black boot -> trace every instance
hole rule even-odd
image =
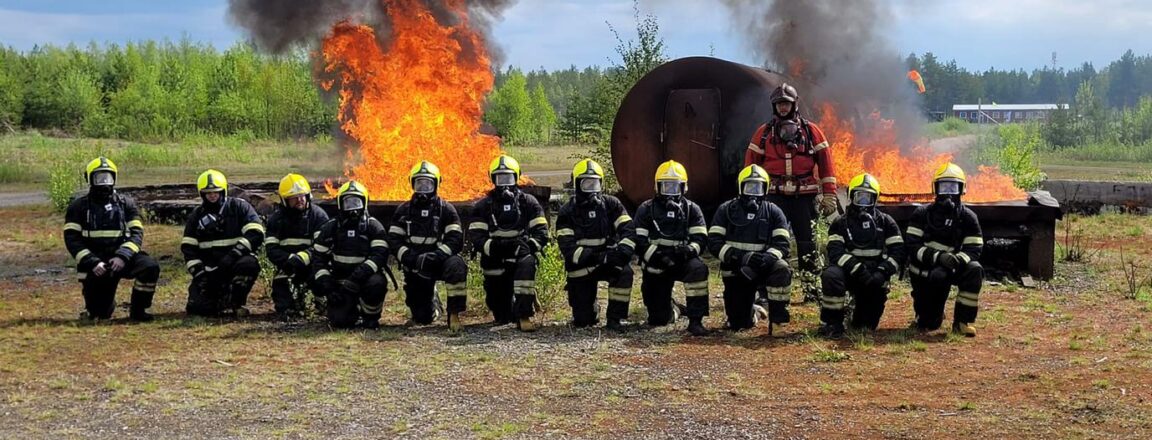
[[[696,318],[691,318],[687,329],[689,333],[695,336],[703,336],[708,334],[708,330],[704,326],[702,322],[703,317],[694,317]]]
[[[150,322],[154,320],[154,316],[146,311],[145,309],[135,307],[131,309],[129,317],[130,320],[138,322]]]

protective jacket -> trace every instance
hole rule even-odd
[[[80,197],[71,203],[66,211],[63,237],[67,250],[76,259],[78,272],[88,272],[99,263],[119,255],[127,263],[141,249],[144,233],[143,224],[139,217],[137,206],[131,197],[114,193],[105,201],[97,201],[86,195]]]
[[[777,118],[759,126],[750,140],[745,157],[744,166],[755,164],[762,166],[770,175],[769,194],[795,195],[800,194],[836,194],[836,182],[834,164],[828,150],[829,144],[824,134],[817,125],[796,115],[799,137],[790,142],[784,142],[777,134],[777,128],[784,122]]]

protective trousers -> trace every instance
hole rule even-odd
[[[672,323],[674,317],[673,313],[672,292],[675,281],[684,283],[686,298],[686,315],[690,318],[701,318],[708,315],[709,310],[708,297],[708,269],[701,259],[697,257],[667,269],[663,269],[658,273],[653,273],[651,267],[646,268],[642,278],[641,291],[643,300],[648,312],[648,324],[654,326],[664,326]]]
[[[811,278],[819,275],[819,254],[814,240],[813,221],[819,218],[815,206],[816,194],[802,195],[788,195],[768,194],[767,200],[777,205],[784,213],[790,224],[796,245],[798,268],[802,273],[810,274],[809,278],[801,276],[802,287],[806,300],[818,297],[820,289],[816,279]]]
[[[305,303],[307,291],[311,290],[315,291],[310,274],[306,270],[300,273],[294,274],[277,271],[273,278],[271,295],[276,313],[283,314],[292,311],[303,312],[306,307]]]
[[[760,274],[757,278],[751,280],[737,272],[722,271],[724,288],[723,296],[725,309],[730,329],[735,330],[748,329],[754,327],[753,308],[756,298],[756,291],[764,287],[768,293],[768,307],[769,317],[772,322],[784,322],[792,285],[792,270],[785,261],[778,261],[765,273]]]
[[[971,261],[955,273],[949,274],[944,268],[938,267],[927,272],[927,276],[914,274],[911,278],[913,305],[917,319],[916,324],[919,329],[928,331],[940,328],[951,286],[956,284],[958,291],[954,312],[954,321],[973,324],[977,316],[979,295],[983,280],[983,267],[976,261]]]
[[[583,327],[595,325],[598,321],[597,295],[599,281],[606,281],[608,285],[608,309],[606,315],[608,321],[619,321],[627,318],[633,283],[634,273],[630,264],[625,266],[622,271],[614,276],[605,272],[603,266],[599,266],[591,272],[581,276],[574,276],[570,274],[567,281],[568,301],[572,309],[573,327]]]
[[[130,313],[134,315],[141,313],[151,307],[160,271],[158,263],[144,252],[137,252],[130,260],[125,262],[125,267],[117,274],[106,274],[102,277],[98,277],[90,273],[81,273],[82,293],[85,304],[85,308],[90,317],[98,319],[111,319],[115,308],[115,295],[120,279],[130,279],[134,281],[131,297]]]
[[[494,320],[498,324],[504,324],[531,317],[535,315],[536,288],[535,284],[537,265],[537,258],[533,255],[526,255],[511,263],[502,264],[494,268],[483,268],[484,278],[483,285],[485,292],[485,301],[488,308],[492,311]]]
[[[868,287],[854,277],[849,276],[846,270],[839,266],[829,266],[821,274],[822,289],[820,321],[830,325],[843,325],[845,320],[845,309],[847,305],[847,292],[851,292],[855,300],[855,306],[849,326],[855,329],[863,329],[876,330],[885,308],[889,289],[887,284],[880,287]]]
[[[186,310],[188,314],[200,316],[213,316],[225,309],[236,309],[246,305],[249,294],[261,270],[259,263],[254,255],[246,255],[237,259],[231,267],[219,267],[211,272],[203,274],[193,279],[189,287],[189,295]]]
[[[354,326],[358,318],[362,318],[364,322],[370,324],[379,321],[388,289],[387,279],[383,274],[375,273],[368,278],[360,287],[359,292],[348,292],[339,287],[340,283],[332,283],[337,287],[331,288],[326,288],[328,300],[327,311],[329,321],[332,326],[338,328],[349,328]]]
[[[445,284],[445,288],[447,296],[447,313],[459,313],[465,311],[467,306],[467,292],[466,281],[468,269],[464,260],[458,254],[446,258],[439,270],[434,273],[419,273],[405,270],[404,277],[405,302],[411,313],[413,322],[422,325],[430,324],[434,321],[437,310],[440,306],[435,287],[437,280],[442,280]]]

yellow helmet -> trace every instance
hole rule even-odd
[[[679,196],[684,194],[687,190],[688,175],[685,167],[672,159],[661,164],[657,169],[655,176],[655,190],[658,195],[673,196]]]
[[[197,190],[202,194],[208,192],[222,192],[222,197],[227,197],[227,190],[228,184],[225,175],[218,170],[210,169],[200,174],[197,180]]]
[[[958,166],[952,163],[949,163],[942,166],[935,172],[933,180],[933,194],[938,195],[944,194],[951,195],[963,195],[966,191],[966,176],[963,170]],[[959,185],[942,185],[943,182],[955,182]]]
[[[416,193],[436,193],[441,182],[442,177],[439,168],[434,164],[426,160],[422,160],[413,166],[409,173],[409,178],[410,184]],[[432,188],[418,188],[417,179],[421,177],[432,179],[433,183]]]
[[[491,161],[489,168],[489,177],[496,186],[514,186],[519,179],[521,172],[520,164],[512,157],[505,155],[501,155]],[[509,181],[507,177],[501,177],[499,181],[497,175],[508,175],[509,173],[513,176]]]
[[[875,206],[881,194],[881,189],[879,181],[874,177],[867,173],[858,175],[851,179],[848,185],[848,196],[852,205],[866,208]]]
[[[91,185],[97,184],[92,181],[93,174],[99,171],[110,172],[112,176],[113,185],[118,175],[118,169],[114,162],[104,157],[99,157],[87,163],[85,174],[85,181]]]
[[[590,159],[585,159],[580,161],[574,166],[571,176],[573,189],[580,193],[600,193],[603,189],[603,181],[605,174],[603,168],[596,162]]]
[[[310,195],[312,191],[309,183],[302,175],[291,173],[281,179],[278,189],[278,193],[283,200],[291,197],[303,195]]]
[[[341,212],[348,211],[353,211],[366,210],[369,201],[368,190],[361,184],[353,180],[345,183],[339,188],[337,199],[338,208]]]
[[[744,168],[738,175],[738,190],[740,195],[747,196],[764,196],[770,183],[769,175],[760,165],[753,164]]]

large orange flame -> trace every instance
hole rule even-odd
[[[483,99],[493,85],[493,75],[482,36],[470,27],[464,0],[442,0],[445,6],[455,12],[459,21],[453,26],[440,25],[421,0],[381,0],[390,16],[392,39],[383,47],[371,27],[346,23],[337,25],[323,43],[324,70],[337,78],[322,85],[327,89],[338,85],[340,100],[339,120],[342,130],[359,144],[359,151],[350,151],[345,166],[345,175],[365,184],[374,200],[406,200],[412,195],[407,173],[419,160],[428,160],[439,166],[444,177],[439,195],[450,200],[465,200],[478,197],[490,185],[486,167],[489,160],[501,154],[498,137],[480,134]]]
[[[954,160],[950,153],[936,153],[924,144],[900,148],[893,120],[881,118],[878,111],[856,124],[861,129],[855,129],[851,123],[841,118],[832,104],[825,104],[820,108],[819,124],[831,143],[830,149],[838,175],[836,180],[845,186],[853,176],[867,172],[879,179],[885,201],[929,201],[932,193],[931,182],[935,171],[941,166]],[[968,202],[989,202],[1025,199],[1026,193],[1015,186],[1011,178],[1001,173],[997,168],[980,166],[975,174],[968,169],[967,191],[964,200]]]

